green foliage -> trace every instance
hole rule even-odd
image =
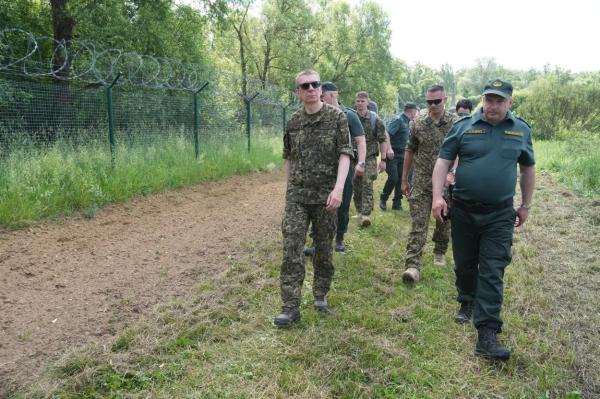
[[[561,131],[585,131],[600,134],[600,88],[600,74],[585,74],[580,77],[575,76],[567,72],[558,70],[541,77],[532,83],[518,98],[518,104],[514,110],[531,123],[535,137],[543,139],[556,139]]]
[[[534,143],[538,168],[554,173],[560,181],[566,184],[575,191],[580,194],[597,198],[600,197],[600,155],[600,132],[593,133],[566,131],[561,134],[568,139],[560,141],[538,141]]]

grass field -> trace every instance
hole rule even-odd
[[[458,325],[452,320],[456,307],[452,268],[433,267],[430,243],[426,250],[423,280],[414,287],[404,285],[400,278],[409,223],[408,212],[375,212],[373,227],[363,231],[353,224],[348,237],[349,253],[335,255],[336,277],[330,301],[334,314],[324,316],[313,310],[311,294],[312,268],[308,262],[302,305],[303,319],[298,326],[286,332],[273,327],[272,319],[279,309],[278,273],[281,256],[280,240],[259,240],[248,243],[244,256],[230,259],[227,271],[213,280],[199,284],[186,300],[157,307],[147,320],[120,333],[114,341],[66,356],[34,391],[17,397],[98,398],[150,397],[155,398],[463,398],[580,398],[582,392],[599,390],[600,380],[596,366],[600,358],[597,339],[576,346],[577,333],[594,337],[599,302],[591,286],[576,293],[572,287],[559,287],[564,276],[552,275],[552,264],[563,255],[543,256],[541,237],[550,229],[562,227],[567,229],[555,244],[558,249],[576,232],[560,220],[546,222],[547,208],[533,208],[530,224],[515,235],[515,257],[506,274],[505,331],[499,338],[513,350],[513,357],[505,364],[492,363],[473,356],[476,333],[472,326]],[[557,302],[556,287],[588,304],[577,309],[590,317],[573,331],[572,309]],[[537,199],[550,202],[560,199],[552,182],[544,178]],[[588,277],[588,269],[579,269],[576,259],[571,259],[569,277],[576,280]],[[600,238],[596,224],[581,226],[592,240]],[[583,257],[596,253],[587,241],[576,250]],[[581,380],[582,370],[591,381]]]
[[[335,255],[336,277],[329,301],[334,314],[324,316],[311,309],[312,268],[309,260],[303,295],[303,318],[297,327],[285,332],[272,327],[272,317],[280,310],[278,278],[282,244],[279,239],[248,241],[243,257],[231,258],[226,272],[196,286],[186,299],[156,307],[142,322],[119,333],[115,339],[68,355],[50,369],[42,381],[29,391],[16,394],[17,398],[295,398],[593,398],[600,394],[600,347],[597,285],[600,263],[595,246],[600,239],[600,221],[596,210],[597,200],[574,196],[545,173],[540,174],[530,221],[515,233],[513,264],[506,271],[504,331],[499,337],[514,353],[506,364],[491,363],[473,355],[476,333],[472,326],[455,324],[452,317],[457,308],[452,267],[440,268],[432,265],[431,244],[427,244],[422,282],[414,286],[403,285],[401,278],[404,251],[410,223],[408,212],[375,212],[371,229],[361,230],[353,222],[347,238],[349,253]],[[574,157],[573,144],[536,142],[538,166],[587,196],[597,196],[597,147],[582,144]]]
[[[126,201],[134,197],[159,191],[173,189],[227,176],[274,168],[281,164],[281,136],[257,133],[253,138],[252,151],[248,153],[245,135],[220,136],[202,143],[200,159],[194,157],[194,143],[188,138],[166,132],[162,139],[131,146],[121,145],[117,147],[114,165],[106,144],[91,144],[79,147],[75,150],[67,144],[57,143],[50,149],[36,150],[16,150],[0,160],[0,225],[11,228],[24,226],[42,219],[71,214],[80,211],[87,217],[93,217],[96,211],[105,204]]]
[[[534,146],[535,147],[538,169],[548,171],[555,174],[559,180],[579,194],[594,197],[600,197],[600,136],[591,134],[573,134],[568,139],[561,141],[537,141]]]

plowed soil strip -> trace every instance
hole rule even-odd
[[[224,270],[227,264],[226,260],[241,251],[241,244],[257,237],[266,237],[279,234],[285,188],[283,173],[278,172],[235,177],[180,190],[159,194],[103,209],[94,219],[66,218],[57,222],[49,221],[21,231],[0,231],[0,384],[25,384],[37,378],[45,365],[68,349],[103,339],[114,334],[151,306],[188,293],[190,287]]]

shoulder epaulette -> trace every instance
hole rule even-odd
[[[514,115],[515,117],[524,123],[531,129],[531,125],[525,120],[521,117],[517,115]]]

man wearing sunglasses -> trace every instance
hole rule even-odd
[[[456,182],[453,194],[452,223],[452,237],[458,300],[461,305],[454,319],[461,324],[472,321],[479,332],[474,354],[492,359],[507,360],[511,351],[501,346],[496,337],[502,326],[500,315],[503,298],[503,280],[505,267],[511,262],[511,250],[514,227],[523,224],[527,219],[535,184],[535,162],[530,128],[527,123],[510,112],[513,87],[508,81],[494,78],[487,83],[483,92],[483,107],[472,116],[465,116],[453,126],[443,143],[433,173],[433,200],[432,213],[439,222],[447,211],[447,204],[442,195],[446,174],[457,156]],[[519,166],[522,203],[515,211],[513,204],[517,179],[517,163]]]
[[[323,82],[322,87],[322,100],[326,103],[340,109],[345,113],[348,120],[348,125],[353,142],[352,144],[356,147],[355,154],[355,160],[351,160],[351,165],[348,172],[344,187],[342,204],[338,210],[337,229],[335,244],[335,252],[345,252],[346,249],[344,241],[344,237],[347,231],[349,220],[349,210],[351,202],[353,187],[353,177],[363,175],[365,170],[366,148],[366,144],[363,127],[355,111],[338,103],[338,90],[336,85],[331,82]],[[314,243],[303,251],[307,257],[314,255],[315,247]],[[314,237],[314,227],[311,236]]]
[[[283,242],[283,258],[280,274],[281,297],[283,302],[282,312],[274,318],[274,323],[277,327],[284,328],[290,327],[300,319],[301,290],[305,273],[305,258],[303,252],[308,225],[313,223],[315,252],[313,259],[314,273],[313,292],[315,308],[320,311],[327,311],[327,295],[329,291],[334,271],[332,260],[332,243],[336,230],[337,211],[342,201],[344,185],[353,153],[346,115],[339,109],[324,103],[321,99],[322,90],[319,74],[313,70],[304,70],[296,76],[296,94],[304,105],[290,117],[284,136],[283,155],[287,180],[286,200],[284,216],[282,224]]]
[[[386,154],[388,147],[387,142],[387,134],[383,123],[376,113],[368,109],[369,101],[369,95],[366,91],[361,91],[356,94],[355,101],[356,110],[359,117],[365,133],[366,143],[366,166],[364,175],[355,175],[353,182],[354,203],[357,211],[360,224],[363,228],[368,226],[372,223],[369,217],[374,207],[374,202],[373,183],[376,179],[378,174],[385,170]],[[378,166],[377,160],[380,151],[382,155]]]
[[[441,144],[444,138],[454,122],[458,117],[444,109],[447,100],[443,86],[435,85],[429,87],[426,93],[426,98],[428,113],[420,116],[411,124],[409,139],[405,152],[402,179],[402,190],[409,200],[410,213],[412,221],[406,250],[405,265],[406,269],[402,275],[404,281],[410,283],[417,282],[420,278],[423,251],[427,238],[427,234],[431,211],[432,195],[431,177]],[[437,222],[433,236],[434,246],[434,265],[445,266],[445,254],[447,250],[449,241],[449,221]],[[408,174],[414,164],[412,187],[409,187]]]

